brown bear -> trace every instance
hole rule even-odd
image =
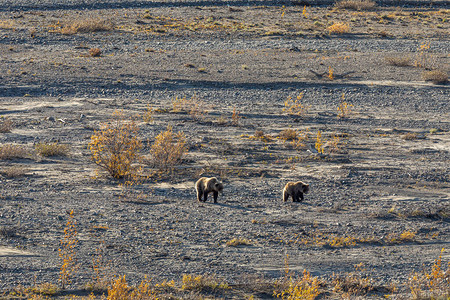
[[[309,190],[309,184],[306,184],[301,181],[297,181],[299,182],[288,182],[285,186],[283,190],[283,199],[285,203],[288,199],[290,195],[291,196],[293,200],[293,202],[299,202],[304,200],[304,198],[303,194],[308,194]]]
[[[202,177],[196,182],[195,187],[197,194],[197,198],[199,202],[206,202],[208,194],[212,192],[213,194],[214,199],[214,203],[217,203],[218,193],[223,190],[223,184],[215,177],[208,178],[204,177]],[[203,195],[203,199],[202,201],[202,197]]]

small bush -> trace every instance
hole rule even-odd
[[[110,21],[103,19],[86,19],[82,20],[78,20],[66,25],[59,30],[60,33],[68,35],[79,33],[88,33],[104,31],[109,31],[114,28],[114,24]]]
[[[310,273],[305,270],[303,272],[303,276],[297,279],[293,279],[292,276],[287,277],[288,273],[287,269],[285,278],[283,281],[279,281],[275,284],[277,285],[279,290],[274,291],[274,297],[290,300],[302,299],[307,300],[313,300],[317,298],[320,293],[319,288],[320,283],[318,278],[310,275]]]
[[[361,11],[362,10],[372,10],[377,6],[375,1],[368,0],[342,0],[335,3],[335,7],[339,9],[348,9]]]
[[[448,263],[446,270],[442,265],[442,254],[445,249],[443,248],[439,256],[431,267],[430,271],[425,270],[421,273],[415,273],[410,276],[408,284],[411,292],[412,299],[449,299],[450,295],[450,263]]]
[[[108,289],[108,293],[107,300],[154,300],[158,299],[156,294],[150,284],[150,280],[146,278],[136,287],[129,286],[126,280],[125,275],[113,281],[112,286]]]
[[[422,78],[426,81],[430,81],[434,84],[446,84],[448,81],[448,77],[447,73],[441,70],[434,70],[430,71],[427,71],[422,74]]]
[[[412,61],[410,57],[406,56],[400,56],[402,57],[396,56],[388,56],[384,58],[386,59],[385,60],[389,65],[401,67],[410,66],[412,63]]]
[[[137,137],[138,129],[136,125],[132,122],[124,122],[121,118],[121,113],[114,113],[115,120],[110,124],[104,125],[102,129],[94,133],[91,137],[91,141],[89,146],[94,163],[108,171],[111,176],[117,179],[132,175],[135,170],[132,168],[132,164],[138,159],[140,149],[142,148],[142,144]]]
[[[182,157],[186,154],[187,150],[186,143],[186,138],[183,132],[174,133],[171,126],[168,126],[166,131],[160,133],[156,138],[154,143],[151,147],[150,153],[152,156],[152,161],[154,166],[158,168],[162,171],[170,171],[181,161]]]
[[[231,117],[232,121],[232,125],[237,126],[238,126],[241,118],[240,116],[240,112],[235,109],[237,108],[233,108],[233,112]]]
[[[253,244],[247,239],[243,238],[234,238],[226,242],[226,246],[231,247],[235,247],[243,245],[249,245]]]
[[[69,152],[69,148],[68,145],[60,144],[56,142],[54,143],[39,143],[35,145],[35,149],[38,154],[45,157],[58,156],[67,156]]]
[[[13,122],[7,117],[3,117],[3,115],[0,119],[0,133],[7,133],[11,132],[13,126]]]
[[[293,100],[291,96],[288,97],[284,103],[283,113],[284,112],[285,112],[291,115],[304,116],[307,112],[309,108],[309,107],[302,104],[301,101],[303,97],[304,93],[305,92],[300,92],[297,96],[295,100]]]
[[[0,160],[8,160],[20,158],[27,158],[29,157],[29,153],[24,146],[17,145],[13,144],[5,144],[7,145],[0,146]]]
[[[293,129],[285,129],[279,133],[279,138],[286,141],[291,141],[297,139],[298,135],[297,131]]]
[[[353,105],[345,101],[345,94],[343,93],[340,99],[339,105],[337,109],[338,113],[338,118],[348,118],[350,115],[351,114]]]
[[[336,23],[328,27],[327,28],[329,34],[342,34],[347,33],[351,30],[350,29],[349,25],[342,23]]]
[[[102,52],[100,48],[93,48],[89,49],[89,55],[92,57],[100,57],[102,53]]]

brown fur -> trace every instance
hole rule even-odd
[[[209,178],[203,177],[196,182],[195,187],[197,194],[197,200],[200,202],[206,202],[208,194],[212,192],[213,194],[214,199],[214,203],[217,203],[218,193],[219,192],[223,190],[223,183],[219,182],[217,178],[213,177]],[[203,195],[203,199],[202,201],[202,197]]]
[[[306,184],[301,181],[297,181],[299,182],[288,182],[285,186],[283,190],[283,201],[287,201],[290,195],[292,198],[294,203],[295,202],[300,202],[304,200],[304,198],[303,194],[307,194],[309,191],[309,184]]]

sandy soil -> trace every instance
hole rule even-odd
[[[0,290],[41,282],[58,282],[60,262],[58,251],[70,210],[74,210],[78,233],[77,258],[79,267],[71,288],[81,287],[92,279],[92,260],[98,248],[103,252],[106,274],[126,274],[129,282],[138,282],[147,274],[157,282],[166,279],[180,280],[182,274],[215,274],[236,287],[233,293],[215,296],[227,298],[254,294],[256,298],[269,298],[271,293],[249,289],[260,276],[269,282],[283,275],[287,254],[289,269],[299,274],[305,269],[326,280],[337,274],[355,271],[355,264],[364,264],[364,276],[372,276],[375,289],[368,297],[382,297],[392,283],[398,285],[400,293],[407,292],[406,282],[411,273],[430,266],[449,242],[449,174],[450,144],[449,85],[424,82],[421,73],[437,68],[449,74],[449,10],[441,7],[380,7],[372,11],[335,10],[332,6],[308,6],[282,5],[224,6],[122,6],[84,10],[78,5],[52,8],[45,5],[0,11],[0,117],[14,121],[11,132],[0,133],[0,145],[19,144],[30,151],[25,158],[1,160],[0,237]],[[172,176],[152,177],[126,190],[92,162],[88,144],[95,130],[110,121],[117,110],[139,126],[139,138],[145,142],[142,154],[149,157],[149,144],[169,125],[187,135],[189,152]],[[226,187],[217,204],[196,202],[194,183],[200,176],[217,176]],[[311,192],[302,203],[282,202],[281,191],[286,182],[301,180],[311,185]],[[105,19],[112,24],[108,31],[61,34],[74,20]],[[35,143],[56,141],[69,146],[70,154],[65,157],[41,157],[33,151]],[[173,112],[172,100],[176,97],[195,97],[203,114],[194,116],[186,112]],[[309,108],[301,117],[283,112],[285,99],[304,93],[301,103]],[[278,137],[287,128],[310,134],[299,149]],[[351,32],[341,35],[328,34],[327,27],[337,22],[350,23]],[[352,107],[346,118],[339,118],[337,110],[342,94]],[[325,146],[323,156],[314,152],[317,131],[321,131]],[[231,248],[224,244],[234,238],[247,239],[251,244]],[[386,61],[390,58],[410,58],[406,66],[393,66]],[[148,106],[157,109],[150,124],[142,120]],[[101,57],[89,57],[90,48],[101,48]],[[153,173],[150,165],[143,164],[143,176]],[[232,124],[233,109],[239,112],[238,124]],[[450,261],[447,249],[442,254],[443,261]]]

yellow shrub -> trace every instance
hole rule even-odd
[[[295,300],[299,299],[308,300],[314,300],[320,294],[319,289],[319,281],[317,277],[312,277],[308,271],[304,270],[303,272],[303,276],[295,281],[292,277],[289,277],[288,283],[285,289],[278,293],[274,291],[274,296],[284,299],[289,300]]]
[[[70,284],[71,280],[70,279],[76,271],[77,267],[75,255],[75,248],[78,243],[77,233],[76,226],[76,222],[74,218],[73,209],[69,214],[69,219],[66,224],[64,231],[64,236],[60,243],[61,243],[61,247],[58,250],[59,256],[62,260],[62,264],[60,270],[60,277],[61,287],[64,289],[67,284]]]
[[[154,166],[158,168],[162,171],[167,171],[172,170],[174,166],[180,162],[183,156],[187,151],[186,142],[186,138],[183,132],[174,133],[171,126],[168,126],[166,131],[162,132],[157,136],[155,141],[151,148],[150,153],[151,153]]]
[[[342,23],[335,23],[327,28],[330,34],[341,34],[348,33],[350,29],[349,25]]]
[[[293,100],[291,96],[288,97],[284,103],[284,105],[283,112],[287,112],[289,114],[293,115],[302,116],[306,114],[309,108],[309,107],[302,104],[301,101],[303,97],[304,93],[305,92],[302,92],[297,95],[296,100]]]
[[[136,125],[132,122],[123,122],[120,117],[121,113],[114,113],[116,118],[112,124],[105,125],[101,130],[95,132],[95,134],[91,136],[91,141],[89,145],[93,161],[98,165],[108,171],[111,176],[118,179],[133,174],[132,164],[138,159],[138,151],[142,148],[142,144],[137,137],[138,129]]]

